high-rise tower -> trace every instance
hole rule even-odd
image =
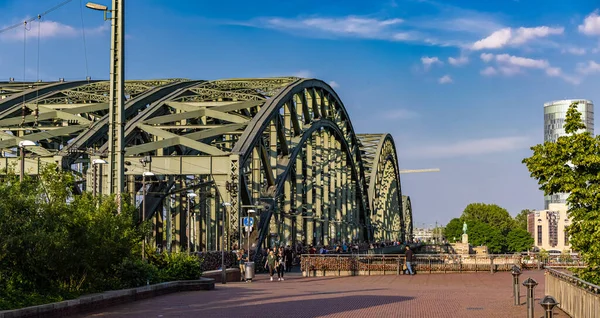
[[[573,103],[577,103],[577,109],[582,115],[582,119],[586,127],[586,130],[592,134],[594,133],[594,114],[592,101],[580,99],[572,99],[570,100],[561,100],[549,102],[544,104],[544,141],[556,141],[558,137],[566,135],[564,129],[564,125],[568,108]],[[550,203],[566,203],[567,194],[563,193],[560,193],[549,196],[545,196],[545,209],[548,209]]]

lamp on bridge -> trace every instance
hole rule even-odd
[[[97,195],[97,187],[98,189],[97,183],[98,185],[97,179],[97,175],[98,165],[103,165],[109,163],[105,160],[97,158],[92,160],[93,170],[93,196],[96,197]]]
[[[192,219],[190,215],[190,211],[191,211],[190,207],[194,199],[197,195],[196,193],[192,192],[188,192],[187,195],[188,200],[187,209],[187,223],[186,225],[188,234],[187,241],[187,250],[188,254],[190,253],[191,245],[192,240],[191,239],[193,229],[190,226]]]
[[[102,11],[104,12],[104,18],[105,22],[108,18],[107,17],[107,12],[109,11],[107,6],[102,5],[91,2],[86,3],[86,7],[93,10]]]
[[[27,147],[36,146],[36,143],[32,141],[28,140],[21,140],[23,141],[19,141],[18,146],[20,149],[20,182],[23,182],[24,178],[25,162],[25,148]]]
[[[221,262],[222,272],[221,280],[222,284],[226,284],[226,271],[225,262],[224,257],[225,259],[225,253],[224,238],[226,234],[225,231],[226,227],[225,224],[226,220],[225,216],[227,211],[227,207],[228,207],[232,206],[230,202],[223,202],[222,205],[223,206],[225,211],[222,212],[222,231],[221,240],[222,258]]]

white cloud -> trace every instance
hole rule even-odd
[[[292,76],[296,77],[305,78],[312,78],[314,75],[311,71],[307,70],[301,70],[297,72],[292,74]]]
[[[565,28],[561,27],[554,28],[546,26],[541,26],[530,28],[521,27],[517,29],[507,28],[503,28],[494,32],[486,38],[477,41],[470,47],[474,50],[491,49],[497,49],[508,46],[516,46],[528,42],[537,38],[541,38],[553,35],[563,34]]]
[[[596,73],[600,72],[600,64],[595,62],[591,60],[586,63],[579,63],[576,68],[577,72],[581,74],[589,74]]]
[[[497,66],[495,67],[490,66],[480,71],[480,74],[484,76],[490,76],[500,74],[507,76],[511,76],[517,74],[522,73],[524,69],[536,69],[543,70],[546,75],[552,77],[558,77],[572,84],[579,84],[580,80],[579,78],[565,74],[562,71],[559,67],[551,66],[547,60],[539,59],[534,59],[510,55],[508,54],[499,54],[497,55],[486,53],[481,54],[481,59],[487,62],[494,60],[496,61]]]
[[[483,61],[487,63],[488,62],[489,62],[494,59],[494,54],[488,53],[482,53],[480,56],[480,57]]]
[[[539,60],[521,57],[514,56],[507,54],[500,54],[495,56],[498,62],[513,66],[530,68],[534,68],[545,69],[549,67],[548,61],[544,60]]]
[[[569,53],[575,55],[582,55],[586,54],[586,50],[585,48],[571,47],[570,48],[564,49],[563,48],[562,53]]]
[[[415,157],[429,157],[438,158],[455,157],[481,155],[496,153],[505,153],[511,151],[529,148],[532,142],[530,137],[516,136],[510,136],[508,137],[488,138],[467,140],[430,146],[419,147],[407,150],[405,154]]]
[[[394,109],[380,114],[380,117],[390,120],[403,119],[409,119],[413,118],[418,117],[418,113],[415,112],[410,110],[404,109]]]
[[[64,37],[72,37],[81,36],[81,29],[76,28],[59,22],[48,20],[43,20],[39,23],[37,20],[27,23],[28,30],[26,33],[26,38],[37,38],[38,34],[38,25],[39,27],[39,34],[41,39]],[[0,39],[9,40],[23,40],[23,28],[19,27],[0,34]],[[86,29],[86,34],[97,34],[109,29],[108,24],[104,24],[98,27],[90,29]]]
[[[456,58],[450,57],[448,59],[449,64],[453,65],[454,66],[460,66],[468,63],[469,61],[468,57],[466,56],[460,56]]]
[[[421,61],[425,69],[426,70],[427,70],[433,65],[438,64],[443,65],[443,62],[438,59],[440,58],[436,57],[429,57],[425,56],[421,58]]]
[[[335,81],[330,81],[329,84],[331,87],[335,89],[335,88],[339,88],[341,86]]]
[[[292,19],[280,18],[272,18],[260,19],[263,25],[271,28],[292,30],[307,31],[313,30],[333,35],[375,39],[382,38],[388,32],[392,26],[402,23],[403,19],[384,19],[364,18],[356,16],[349,16],[338,18],[319,18],[321,17]]]
[[[590,14],[584,19],[583,24],[579,25],[578,28],[579,32],[580,32],[587,35],[600,35],[600,17],[598,9]]]
[[[493,67],[492,66],[488,66],[488,67],[480,71],[480,74],[485,76],[489,76],[497,74],[497,70]]]
[[[453,82],[452,78],[448,75],[445,75],[438,79],[438,81],[440,84],[446,84],[451,83]]]

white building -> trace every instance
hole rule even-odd
[[[544,141],[555,141],[561,136],[565,136],[564,125],[569,106],[573,103],[578,103],[577,109],[582,115],[582,119],[586,127],[586,131],[590,132],[593,136],[594,130],[594,114],[592,101],[579,99],[571,99],[567,100],[561,100],[549,102],[544,104]],[[545,209],[549,209],[549,203],[566,203],[567,194],[563,193],[558,193],[549,196],[545,196]]]
[[[565,204],[550,203],[548,208],[550,209],[530,212],[528,216],[528,230],[534,239],[534,244],[537,248],[552,251],[562,252],[566,250],[570,251],[571,247],[569,241],[569,237],[565,228],[571,224],[567,212],[567,205]]]

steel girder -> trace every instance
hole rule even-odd
[[[411,203],[410,196],[407,196],[403,195],[402,198],[403,212],[404,220],[404,224],[406,231],[407,235],[407,239],[408,241],[412,241],[414,237],[413,230],[414,229],[413,224],[412,207]]]
[[[235,79],[208,81],[191,81],[179,79],[144,81],[127,81],[125,139],[126,189],[135,197],[147,191],[146,212],[154,218],[156,242],[170,248],[221,249],[218,237],[226,233],[225,247],[249,243],[239,221],[248,211],[241,206],[255,206],[258,229],[250,237],[250,242],[258,246],[298,243],[330,244],[345,241],[401,238],[406,232],[406,217],[398,213],[401,195],[395,146],[390,135],[379,135],[374,139],[369,135],[357,136],[342,101],[330,86],[320,80],[283,77],[277,78]],[[26,157],[26,172],[35,175],[42,165],[54,162],[80,173],[85,190],[95,189],[100,193],[108,193],[106,168],[91,165],[91,159],[107,156],[107,138],[108,82],[52,83],[14,92],[0,103],[0,147],[13,153],[19,140],[38,141],[40,146],[26,149],[34,155]],[[0,162],[0,168],[13,166],[18,158],[8,154]],[[151,170],[155,176],[146,180],[147,189],[141,188],[141,174]],[[198,195],[194,202],[187,197],[192,191]]]
[[[394,140],[390,134],[359,134],[358,137],[361,143],[361,148],[362,156],[365,161],[365,177],[368,185],[369,205],[371,209],[371,223],[373,227],[372,231],[374,239],[379,240],[401,240],[406,241],[408,233],[404,223],[405,219],[402,212],[402,196],[398,160]]]

